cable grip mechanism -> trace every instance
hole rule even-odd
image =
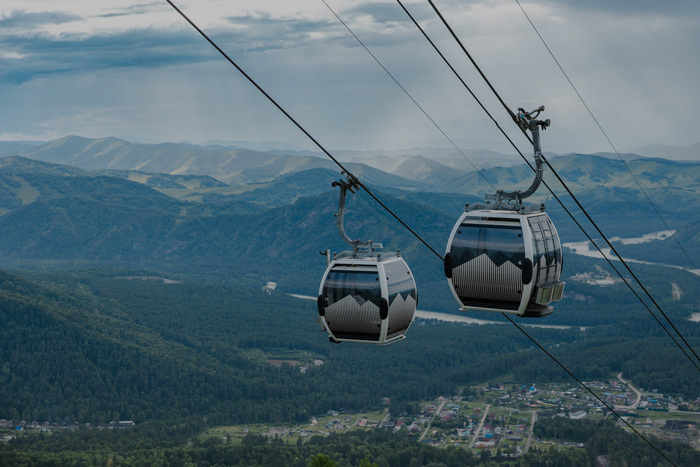
[[[340,188],[338,212],[335,214],[338,231],[342,239],[347,243],[353,247],[353,256],[374,256],[376,250],[384,248],[381,243],[376,243],[372,240],[366,241],[351,239],[347,234],[344,227],[344,219],[346,196],[348,191],[354,194],[361,186],[359,180],[353,175],[343,170],[342,174],[346,176],[346,180],[333,181],[331,186]]]
[[[524,131],[529,131],[532,135],[535,163],[535,178],[529,187],[523,191],[514,191],[510,192],[502,190],[489,194],[485,196],[486,203],[478,203],[470,206],[466,205],[464,210],[489,209],[495,209],[516,210],[521,212],[525,212],[537,210],[544,210],[544,203],[537,206],[524,206],[522,201],[536,192],[542,182],[544,167],[544,157],[541,150],[540,135],[540,129],[544,130],[551,125],[550,119],[542,120],[537,119],[538,115],[546,109],[543,105],[538,108],[527,113],[523,108],[518,108],[518,113],[514,118],[519,127]]]

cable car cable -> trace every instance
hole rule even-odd
[[[379,204],[401,224],[405,228],[435,254],[437,257],[442,259],[442,256],[434,249],[417,233],[401,219],[387,206],[378,198],[354,175],[347,169],[299,123],[247,73],[231,58],[202,30],[181,10],[170,0],[164,0],[169,4],[206,40],[253,85],[274,105],[301,131],[340,168],[352,178]]]
[[[337,19],[380,66],[411,100],[452,145],[472,166],[481,177],[490,185],[492,189],[496,190],[495,186],[486,178],[478,167],[472,161],[454,142],[442,129],[436,122],[413,97],[406,89],[382,63],[370,50],[364,43],[340,17],[325,0],[321,0]]]
[[[502,313],[504,316],[509,321],[559,366],[570,376],[574,379],[585,389],[636,434],[641,438],[670,464],[675,466],[676,464],[672,461],[658,448],[645,437],[642,433],[637,430],[629,423],[608,404],[593,391],[581,380],[577,377],[562,363],[532,337],[506,313]]]
[[[644,285],[639,279],[626,262],[582,205],[548,160],[543,155],[543,160],[588,220],[605,241],[608,246],[615,254],[624,266],[654,305],[694,356],[700,363],[700,357],[664,311],[659,305]],[[491,84],[466,48],[435,5],[432,0],[427,0],[459,45],[498,99],[517,124],[517,119],[512,111],[505,103],[493,86]],[[532,140],[524,128],[518,125],[531,143]],[[700,367],[694,362],[695,367],[700,371]]]
[[[612,408],[606,403],[564,365],[549,352],[516,323],[506,314],[506,313],[502,314],[569,375],[598,400],[665,459],[672,465],[676,465],[670,459],[624,419]],[[545,185],[563,208],[586,235],[594,246],[600,251],[603,256],[641,302],[679,348],[700,372],[700,367],[696,364],[648,307],[637,293],[604,254],[557,196],[545,182]],[[399,4],[418,27],[426,38],[482,108],[489,116],[503,134],[524,159],[531,169],[534,169],[493,117],[456,71],[399,0],[396,0]],[[381,67],[421,110],[426,113],[421,107],[381,62],[368,48],[351,29],[326,2],[322,0],[327,7]],[[431,121],[434,120],[426,114]]]
[[[330,158],[340,167],[345,170],[341,163],[338,161],[289,114],[268,94],[234,61],[187,16],[170,0],[165,0],[171,6],[225,58],[269,100]],[[442,259],[441,255],[407,225],[377,198],[355,177],[356,182],[396,219],[437,256]],[[505,316],[510,321],[533,342],[578,382],[583,385],[582,381],[577,378],[562,364],[557,360],[533,338],[531,337],[510,318]],[[650,444],[642,435],[632,428],[637,434]],[[354,177],[350,172],[346,171],[347,177]],[[660,451],[652,445],[664,458],[668,460]],[[612,411],[615,415],[622,419],[616,412]],[[669,460],[672,465],[674,464]]]
[[[671,230],[659,211],[647,193],[620,154],[599,121],[594,114],[567,74],[558,60],[523,7],[519,0],[515,1],[526,18],[558,67],[601,132],[618,157],[632,177],[635,182],[646,198],[667,230]],[[675,236],[672,236],[694,270],[697,268],[685,249],[680,242]]]

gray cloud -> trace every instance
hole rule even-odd
[[[107,34],[98,34],[85,37],[77,34],[54,37],[36,31],[41,24],[59,21],[70,21],[81,18],[75,16],[49,13],[29,14],[19,12],[3,19],[6,30],[0,30],[0,44],[3,50],[21,58],[0,58],[0,81],[16,84],[52,74],[127,67],[138,67],[151,68],[209,61],[220,59],[217,53],[194,31],[186,28],[169,31],[160,29],[140,29]],[[328,45],[345,40],[345,32],[338,23],[331,20],[280,19],[265,15],[226,18],[235,28],[221,28],[205,32],[234,58],[245,54],[298,47],[320,43]],[[135,10],[144,11],[155,4],[147,3],[103,16],[134,14]],[[9,25],[22,26],[23,30],[15,32]]]
[[[53,12],[31,13],[19,10],[11,12],[9,16],[4,17],[0,17],[0,28],[6,29],[15,28],[34,28],[43,24],[60,24],[81,19],[81,17],[72,14],[61,12]]]
[[[399,21],[404,21],[405,14],[396,2],[392,2],[376,3],[368,2],[356,6],[345,11],[352,16],[361,15],[367,15],[371,17],[374,22],[379,24],[392,23]]]
[[[313,43],[333,40],[333,34],[337,29],[333,23],[327,20],[319,21],[304,19],[283,19],[275,18],[269,15],[258,15],[254,16],[237,16],[225,18],[232,24],[240,28],[236,33],[227,33],[227,42],[240,48],[241,44],[248,44],[244,47],[244,51],[259,51],[297,47]],[[319,33],[323,34],[320,38]]]
[[[0,42],[5,52],[12,54],[15,58],[0,58],[0,81],[16,84],[57,73],[83,72],[91,70],[130,67],[150,68],[208,61],[219,57],[195,32],[184,28],[176,30],[145,29],[88,35],[71,34],[55,37],[39,32],[40,26],[85,19],[69,13],[29,13],[18,11],[0,20]],[[237,58],[246,54],[316,45],[351,47],[360,47],[329,11],[328,19],[318,20],[299,18],[278,18],[268,14],[229,17],[225,19],[236,28],[222,28],[206,31],[229,54]],[[337,13],[353,28],[353,20],[362,15],[369,15],[373,21],[356,32],[368,43],[378,46],[400,45],[413,38],[415,34],[404,13],[395,3],[365,3]],[[152,1],[105,13],[99,17],[110,17],[146,13],[162,6]]]
[[[646,14],[659,14],[663,16],[670,15],[682,15],[690,13],[695,14],[700,13],[700,2],[696,0],[668,0],[664,1],[652,0],[540,0],[544,3],[552,5],[564,5],[574,9],[589,10],[625,15]]]
[[[206,61],[214,56],[200,39],[182,31],[170,32],[151,30],[140,30],[108,35],[101,35],[84,38],[63,38],[59,40],[38,34],[31,37],[6,35],[0,39],[0,43],[12,43],[12,52],[22,55],[21,59],[0,59],[0,80],[15,84],[19,84],[40,77],[52,74],[126,67],[154,67]]]
[[[127,16],[138,14],[143,14],[152,12],[157,9],[163,9],[163,2],[150,2],[148,3],[136,4],[126,8],[116,9],[115,11],[101,15],[98,17],[105,18]]]

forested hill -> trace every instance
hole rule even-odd
[[[4,323],[0,343],[0,397],[7,402],[0,407],[0,419],[104,423],[115,419],[144,421],[206,416],[211,424],[264,422],[296,423],[332,409],[364,410],[381,407],[381,398],[390,396],[392,413],[415,412],[415,401],[493,380],[539,382],[570,381],[567,375],[512,325],[468,326],[422,321],[413,324],[405,341],[386,347],[330,344],[316,321],[317,314],[312,301],[296,299],[282,293],[264,293],[261,288],[198,282],[145,271],[104,270],[32,273],[28,279],[0,272],[0,319]],[[528,328],[529,334],[554,352],[578,377],[593,381],[621,371],[643,386],[697,398],[698,376],[665,337],[649,323],[627,317],[614,325],[592,328],[585,331]],[[291,366],[273,367],[269,359],[289,360]],[[697,346],[700,329],[685,334]]]

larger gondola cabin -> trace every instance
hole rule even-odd
[[[561,300],[564,284],[559,279],[562,268],[562,251],[558,234],[548,215],[543,211],[524,213],[502,210],[478,210],[464,212],[453,229],[448,244],[444,265],[450,289],[464,311],[475,310],[511,313],[527,317],[541,317],[552,313],[550,302]]]

